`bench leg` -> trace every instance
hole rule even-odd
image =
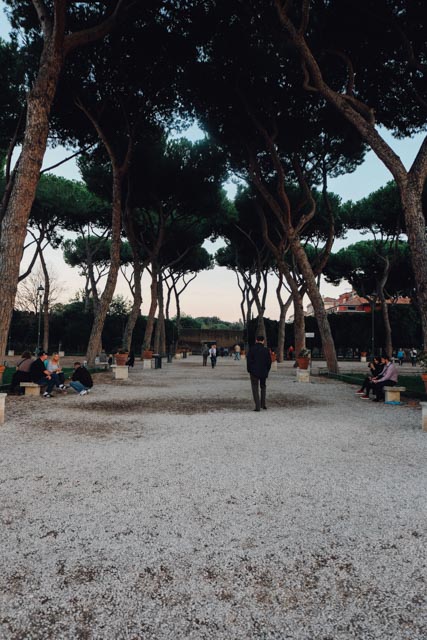
[[[401,404],[400,395],[400,391],[394,390],[386,390],[385,393],[385,403]]]
[[[24,388],[25,390],[24,395],[33,396],[39,396],[41,388],[40,387],[34,388],[36,387],[26,387]]]

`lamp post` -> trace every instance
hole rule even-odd
[[[40,345],[41,327],[42,305],[44,287],[40,284],[37,290],[37,296],[38,308],[39,315],[38,316],[38,325],[37,346],[37,353],[39,356],[40,350]]]

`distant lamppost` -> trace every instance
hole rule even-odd
[[[371,345],[372,355],[371,357],[373,358],[375,354],[375,314],[374,316],[375,310],[375,306],[377,294],[378,293],[374,292],[371,295]]]
[[[38,302],[38,324],[37,347],[37,353],[39,356],[41,344],[40,346],[41,327],[42,305],[43,295],[44,291],[44,287],[40,284],[37,290],[36,307]]]

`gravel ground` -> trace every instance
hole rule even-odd
[[[426,466],[427,435],[421,431],[421,412],[416,403],[395,407],[360,401],[350,385],[314,378],[311,384],[295,383],[295,371],[284,364],[268,380],[268,410],[254,414],[245,362],[219,361],[217,369],[203,368],[195,356],[157,370],[143,370],[139,362],[127,381],[111,381],[111,373],[99,374],[93,392],[83,398],[71,392],[51,399],[7,397],[5,426],[1,427],[0,500],[1,554],[0,589],[0,636],[2,640],[65,639],[302,639],[425,640],[427,636],[426,547]]]

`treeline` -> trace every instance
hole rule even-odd
[[[405,293],[419,306],[424,346],[427,342],[427,242],[425,218],[425,185],[427,173],[427,145],[423,142],[408,169],[383,135],[385,129],[399,139],[425,131],[426,113],[425,0],[374,2],[368,0],[212,2],[188,1],[169,0],[146,1],[118,0],[106,3],[52,2],[5,0],[13,31],[10,42],[0,41],[0,160],[2,164],[0,214],[0,354],[7,348],[18,282],[26,278],[37,260],[43,271],[43,343],[49,343],[49,276],[44,254],[45,245],[64,246],[65,258],[85,279],[86,303],[94,311],[85,357],[92,364],[100,348],[120,269],[125,269],[132,298],[122,342],[123,348],[130,348],[142,301],[141,275],[148,271],[150,278],[150,305],[143,342],[162,352],[166,347],[166,322],[173,303],[179,320],[181,294],[200,270],[213,267],[213,258],[202,248],[205,238],[225,238],[226,248],[215,256],[217,264],[235,271],[241,295],[241,316],[246,326],[256,316],[260,333],[264,331],[265,301],[271,274],[276,275],[279,325],[277,340],[280,360],[286,341],[286,313],[293,305],[295,350],[305,347],[304,298],[310,297],[328,368],[337,372],[338,364],[332,325],[318,287],[322,274],[332,282],[347,281],[382,311],[387,351],[396,342],[388,312],[389,299]],[[392,175],[393,183],[367,200],[344,204],[328,188],[329,179],[354,171],[371,149]],[[70,186],[40,176],[47,144],[77,149],[83,185]],[[334,240],[351,230],[369,234],[367,242],[331,256]],[[197,143],[171,139],[170,132],[197,122],[206,136]],[[241,186],[234,204],[228,201],[222,185],[236,175]],[[24,250],[34,252],[25,273],[21,263]],[[13,152],[20,146],[19,160],[13,165]],[[73,232],[73,240],[65,244],[63,234]]]
[[[85,354],[94,317],[93,310],[87,308],[85,301],[74,300],[67,304],[58,304],[53,307],[49,319],[49,343],[47,347],[48,352],[63,350],[68,353],[79,354]],[[36,350],[39,324],[39,316],[36,312],[15,310],[13,314],[8,348],[20,354],[27,349],[33,352]],[[111,306],[102,331],[102,342],[101,346],[107,353],[113,353],[123,347],[123,339],[126,329],[129,309],[121,298],[117,298]],[[194,318],[186,314],[181,320],[181,328],[194,328],[219,330],[224,329],[234,329],[241,330],[244,326],[238,322],[230,322],[222,320],[218,317],[200,317]],[[137,354],[142,354],[148,318],[140,315],[136,321],[132,341],[129,347]],[[179,338],[177,318],[165,320],[165,353],[176,348]],[[154,340],[149,346],[154,347]],[[154,324],[155,332],[157,320]]]
[[[372,352],[372,323],[374,327],[374,339],[375,353],[388,353],[388,346],[385,336],[383,316],[380,311],[375,311],[373,324],[371,314],[350,312],[339,314],[329,314],[329,321],[334,341],[339,356],[346,356],[353,352]],[[408,349],[412,347],[420,348],[422,344],[422,329],[419,313],[413,305],[393,305],[389,311],[390,321],[394,339],[392,352],[400,348]],[[322,344],[316,319],[311,316],[305,318],[305,332],[314,334],[314,338],[307,338],[307,347],[312,350],[315,356],[322,354]],[[266,336],[269,346],[276,351],[278,346],[279,334],[279,322],[265,317]],[[295,335],[293,323],[287,323],[286,328],[285,353],[290,345],[295,346]],[[250,345],[254,343],[257,330],[257,320],[253,318],[248,327],[248,339]]]

